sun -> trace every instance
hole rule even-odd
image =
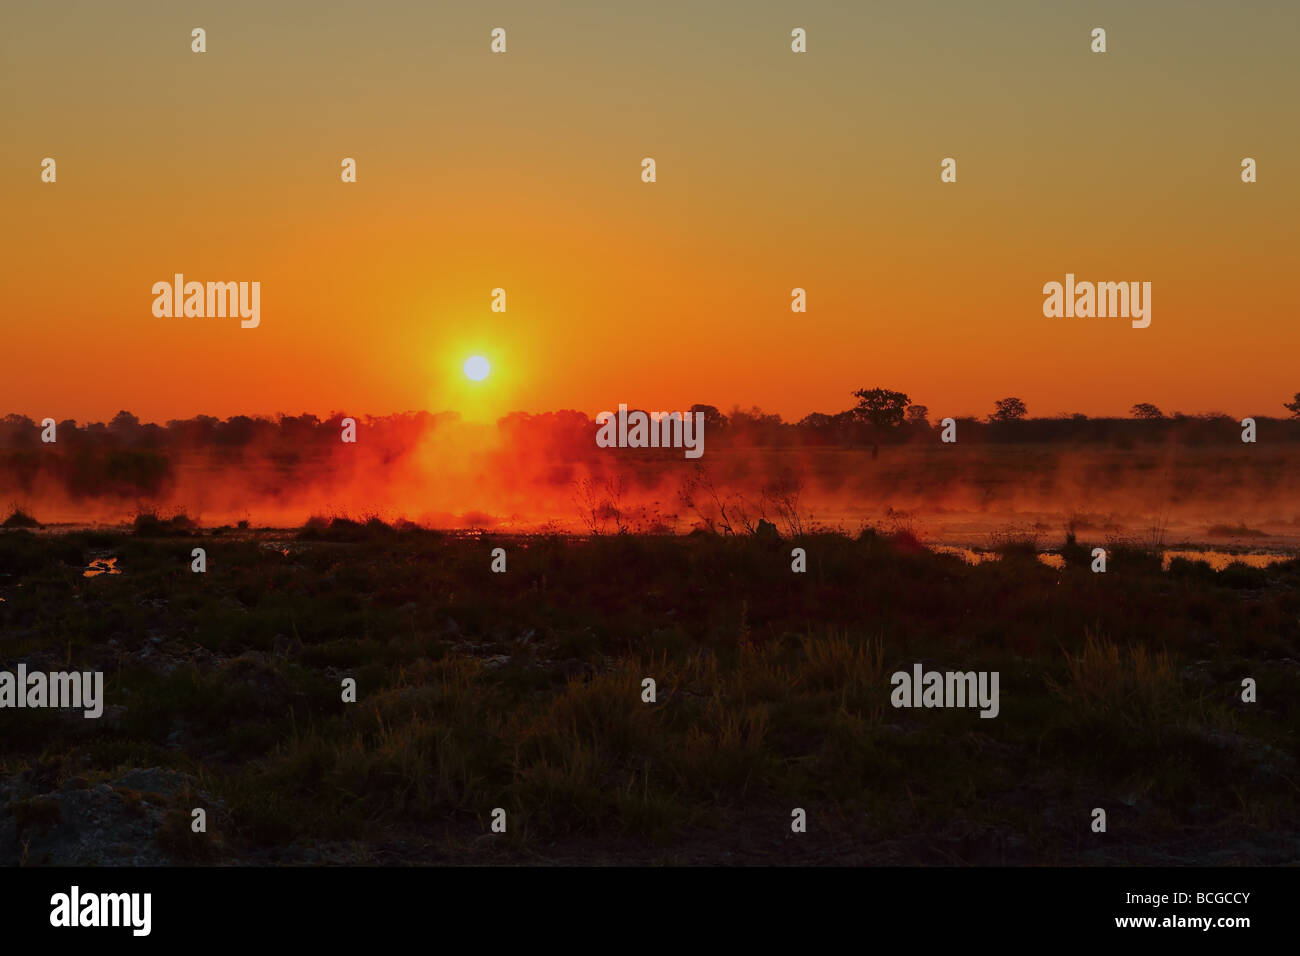
[[[478,381],[482,381],[487,377],[490,371],[490,365],[487,359],[480,355],[473,355],[466,359],[463,368],[464,373],[469,380]]]

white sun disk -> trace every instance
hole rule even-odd
[[[487,377],[490,371],[490,366],[488,360],[482,356],[475,355],[468,358],[465,362],[463,368],[465,376],[474,381],[481,381]]]

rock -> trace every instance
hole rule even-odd
[[[9,864],[94,866],[111,865],[171,865],[177,857],[160,836],[166,832],[186,834],[184,823],[192,806],[202,806],[208,811],[208,835],[195,835],[201,848],[217,850],[221,843],[217,828],[228,818],[224,806],[199,790],[195,779],[187,774],[155,767],[129,770],[113,780],[92,785],[83,778],[69,778],[59,790],[7,800],[0,804],[0,862]],[[0,800],[14,791],[13,780],[0,783]]]
[[[111,786],[118,788],[125,788],[145,793],[157,794],[169,798],[186,791],[197,792],[197,781],[190,775],[155,767],[144,769],[131,769],[111,782]]]

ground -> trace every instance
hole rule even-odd
[[[192,529],[181,523],[67,533],[0,531],[0,669],[104,670],[105,716],[95,721],[67,711],[0,710],[0,860],[10,863],[544,863],[967,864],[1290,863],[1300,858],[1295,748],[1300,717],[1300,559],[1258,568],[1161,561],[1140,548],[1112,549],[1106,574],[1093,574],[1084,540],[1057,570],[1008,543],[1002,560],[973,566],[901,535],[691,536],[508,537],[338,522],[295,530]],[[998,670],[1001,713],[990,721],[971,709],[894,709],[889,675],[919,662],[928,670]],[[208,810],[207,834],[190,831],[192,808]],[[791,572],[791,548],[807,550],[807,573]],[[791,833],[792,809],[807,810],[807,833]],[[506,810],[507,833],[490,832],[493,809]],[[489,570],[495,547],[506,549],[506,573]],[[1258,702],[1241,701],[1245,677],[1258,682]],[[1106,809],[1107,832],[1092,832],[1092,810]],[[206,550],[207,572],[191,571],[194,547]],[[342,680],[356,679],[357,703],[343,702]],[[644,679],[656,681],[656,702],[642,701]]]

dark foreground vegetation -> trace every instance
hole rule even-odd
[[[769,525],[753,536],[506,537],[446,534],[373,522],[314,522],[300,531],[197,530],[175,518],[113,532],[49,534],[14,527],[0,534],[0,669],[105,671],[105,715],[0,709],[0,863],[431,863],[1278,864],[1300,859],[1300,784],[1295,758],[1300,712],[1300,559],[1262,569],[1175,561],[1167,572],[1152,553],[1113,549],[1105,575],[1089,571],[1088,544],[1066,549],[1064,571],[1039,564],[1031,549],[1007,548],[1001,561],[974,566],[925,550],[905,535],[779,537]],[[981,720],[976,709],[893,709],[889,675],[919,662],[927,669],[1000,671],[1000,716]],[[807,573],[791,573],[793,546],[807,549]],[[191,832],[192,808],[207,809],[208,833]],[[807,810],[807,833],[791,833],[791,809]],[[1258,703],[1240,701],[1244,677],[1258,681]],[[493,808],[507,811],[507,833],[490,833]],[[206,549],[207,573],[191,572],[192,548]],[[489,571],[495,547],[506,549],[507,573]],[[341,681],[355,678],[359,702],[342,702]],[[641,701],[645,677],[657,681],[657,703]],[[1095,807],[1107,812],[1107,833],[1090,829]]]

